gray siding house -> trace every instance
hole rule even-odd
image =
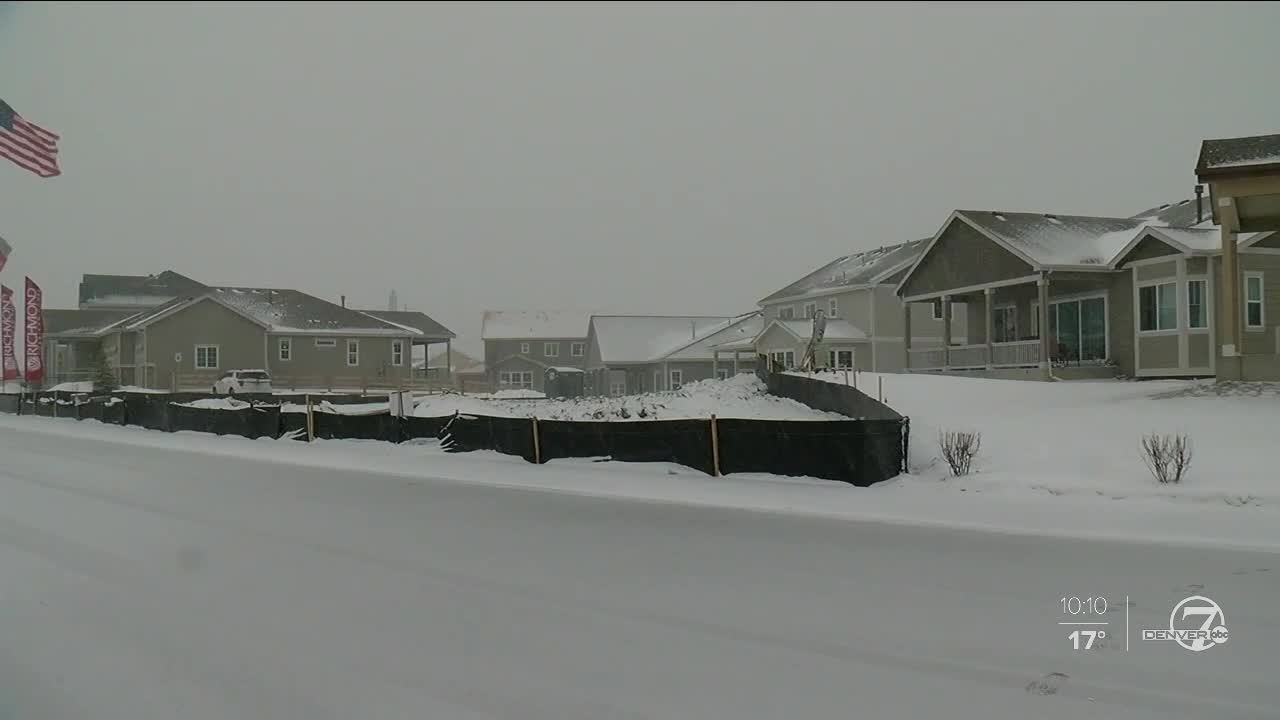
[[[738,316],[666,316],[598,315],[591,317],[587,337],[587,387],[593,394],[614,396],[676,390],[686,383],[715,378],[725,379],[736,372],[751,372],[755,366],[753,353],[734,364],[731,351],[721,352],[719,346],[737,342],[750,342],[761,330],[764,323],[758,311]]]
[[[524,389],[544,392],[546,371],[553,369],[581,371],[585,368],[588,324],[592,313],[583,311],[487,311],[483,314],[481,335],[484,346],[484,371],[491,387],[497,390]]]
[[[944,349],[909,347],[904,355],[910,371],[975,373],[988,376],[1033,379],[1101,377],[1191,377],[1216,375],[1215,336],[1221,326],[1222,274],[1217,230],[1207,226],[1207,208],[1193,199],[1122,218],[993,211],[955,210],[901,281],[897,292],[908,304],[965,301],[970,332],[969,343]],[[1244,345],[1247,352],[1274,357],[1280,352],[1280,289],[1280,237],[1264,232],[1237,236],[1241,268],[1239,282],[1245,311]]]
[[[201,285],[198,294],[179,296],[140,311],[87,309],[46,311],[46,358],[50,384],[92,379],[94,352],[102,351],[121,384],[160,389],[211,390],[215,379],[231,369],[266,369],[277,388],[336,389],[393,388],[412,383],[411,345],[449,339],[453,334],[425,316],[413,320],[424,328],[396,324],[295,290],[267,288],[214,287]]]
[[[812,336],[812,317],[821,309],[828,322],[817,357],[818,366],[848,366],[867,371],[894,372],[903,370],[905,325],[902,301],[895,292],[898,283],[925,247],[927,240],[917,240],[840,257],[759,301],[766,326],[752,347],[754,351],[788,367],[800,364]],[[910,324],[916,346],[941,346],[945,335],[942,302],[913,306]],[[964,343],[969,320],[959,303],[949,311],[953,342]]]

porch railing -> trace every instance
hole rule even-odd
[[[909,369],[914,370],[919,370],[942,369],[944,366],[944,352],[942,347],[929,347],[925,348],[909,348]]]
[[[998,343],[993,343],[991,365],[995,367],[1017,367],[1038,365],[1040,361],[1040,339]]]
[[[1035,340],[993,343],[989,359],[986,344],[957,345],[949,347],[949,353],[945,356],[942,347],[910,348],[909,353],[909,370],[976,369],[990,367],[996,368],[1035,367],[1040,363],[1040,340]]]
[[[987,348],[986,344],[975,345],[951,346],[947,365],[949,368],[960,369],[983,368],[987,365]]]

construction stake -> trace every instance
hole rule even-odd
[[[535,414],[531,417],[532,421],[533,436],[534,456],[535,464],[541,464],[541,458],[538,420]]]
[[[713,468],[713,476],[719,477],[721,475],[720,468],[720,455],[718,437],[718,424],[716,415],[712,414],[710,418],[711,439]]]

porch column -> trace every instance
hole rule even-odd
[[[1048,319],[1049,295],[1049,280],[1047,275],[1042,274],[1037,281],[1039,299],[1040,355],[1039,366],[1041,370],[1042,380],[1051,380],[1050,363],[1050,337]]]
[[[445,374],[450,386],[452,386],[453,376],[451,354],[451,339],[446,339],[446,359]],[[425,361],[428,356],[424,356],[424,367],[427,365]],[[428,354],[429,352],[429,345],[428,347]]]
[[[1236,234],[1233,229],[1230,219],[1233,213],[1223,212],[1220,226],[1222,254],[1221,272],[1222,282],[1223,321],[1221,331],[1221,355],[1223,362],[1217,373],[1219,379],[1227,380],[1240,379],[1242,370],[1241,365],[1241,334],[1242,322],[1240,306],[1240,273],[1236,243]],[[1232,198],[1220,198],[1219,203],[1225,206],[1231,204]]]
[[[951,300],[950,295],[944,295],[942,299],[943,339],[943,362],[944,370],[949,370],[950,362],[950,349],[952,341]]]
[[[739,372],[739,358],[740,354],[738,350],[735,349],[733,359],[733,373],[735,377]]]
[[[985,307],[986,349],[986,368],[991,369],[994,357],[993,352],[993,304],[994,288],[987,288],[984,290],[985,302]]]
[[[719,360],[719,351],[715,350],[713,353],[713,378],[718,378]]]
[[[904,314],[903,325],[904,371],[909,371],[910,367],[910,353],[912,336],[911,323],[911,315],[912,303],[903,301]]]

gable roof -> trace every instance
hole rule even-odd
[[[851,254],[836,259],[759,301],[762,304],[793,298],[799,298],[879,283],[889,276],[910,265],[930,239],[926,238]]]
[[[452,349],[447,353],[443,350],[432,354],[426,361],[426,367],[435,368],[443,368],[447,362],[451,365],[450,372],[466,372],[477,366],[483,366],[483,362],[467,353],[457,349]],[[422,367],[424,361],[420,360],[415,362],[415,367]]]
[[[168,270],[152,275],[114,275],[84,274],[79,287],[79,302],[89,303],[137,305],[156,304],[178,296],[199,294],[208,288],[203,284],[177,272]]]
[[[366,314],[293,289],[226,287],[214,287],[210,296],[275,333],[310,334],[338,334],[409,335],[421,334]]]
[[[666,360],[714,360],[714,347],[721,345],[742,340],[751,341],[762,331],[764,324],[763,314],[758,310],[728,320],[701,333],[695,339],[677,346],[666,353],[659,359]]]
[[[869,336],[865,332],[843,319],[831,319],[826,322],[823,337],[823,342],[832,341],[848,341],[852,342],[868,340]],[[794,337],[797,341],[806,343],[812,338],[813,320],[788,320],[774,319],[768,323],[757,337],[763,336],[767,332],[774,327],[779,327]]]
[[[723,330],[727,322],[734,319],[723,316],[670,316],[599,315],[590,317],[590,329],[593,333],[602,363],[643,363],[658,360],[674,350],[690,344],[714,329]]]
[[[131,310],[113,310],[45,309],[43,313],[45,334],[52,336],[73,336],[92,337],[102,330],[134,314]]]
[[[420,335],[433,338],[456,338],[456,334],[435,320],[421,312],[413,311],[362,310],[362,312],[384,322],[395,325]]]
[[[1280,170],[1280,134],[1271,134],[1245,137],[1203,140],[1196,166],[1196,174],[1201,177],[1227,174],[1248,174],[1254,172],[1274,172]]]
[[[1106,267],[1147,221],[1140,218],[1124,218],[995,211],[957,210],[955,215],[1025,260],[1036,269],[1048,269],[1058,267]]]
[[[558,311],[490,310],[483,313],[481,334],[482,340],[582,338],[587,336],[591,313],[586,311],[562,310]]]

